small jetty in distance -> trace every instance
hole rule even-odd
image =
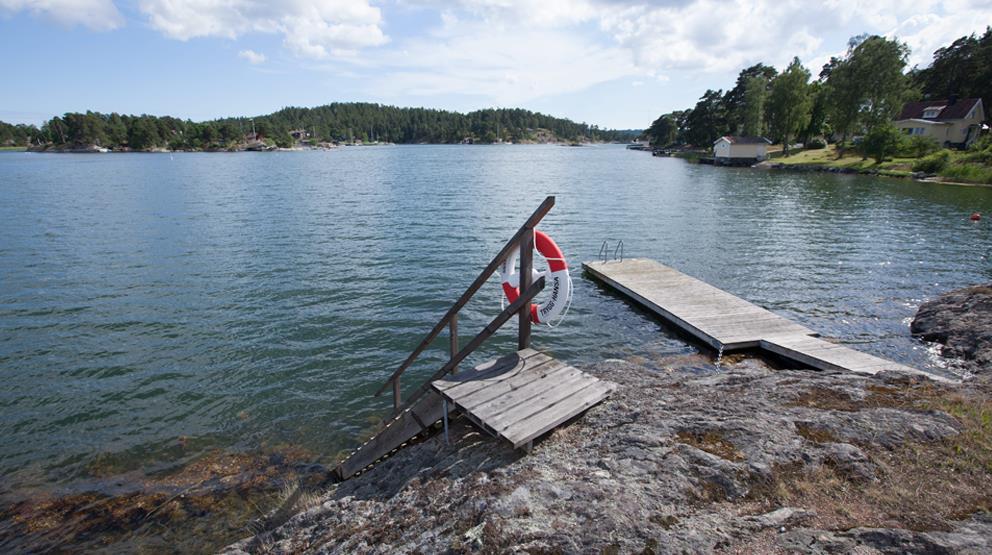
[[[684,152],[686,149],[672,148],[662,148],[653,146],[649,143],[633,143],[626,145],[626,149],[638,151],[649,152],[654,156],[661,157],[670,157],[680,152]]]
[[[836,370],[870,374],[886,371],[895,371],[922,375],[942,382],[944,378],[821,339],[816,332],[704,282],[652,260],[643,259],[586,262],[582,265],[595,278],[690,335],[722,353],[750,349],[761,349],[818,370]]]

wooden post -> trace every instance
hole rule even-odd
[[[521,238],[520,249],[520,278],[519,289],[522,293],[530,288],[532,281],[532,275],[534,235],[534,228],[527,228]],[[524,349],[530,347],[531,323],[531,318],[530,303],[526,303],[520,308],[519,317],[518,350]]]
[[[458,314],[454,313],[449,321],[450,346],[449,353],[450,358],[453,359],[458,352]],[[458,365],[455,365],[450,373],[455,374],[458,370]]]
[[[397,375],[397,377],[393,379],[393,391],[394,413],[398,413],[401,403],[400,379]]]

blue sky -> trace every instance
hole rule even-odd
[[[815,75],[829,56],[844,52],[849,37],[866,32],[898,37],[912,48],[911,64],[927,65],[935,49],[992,22],[992,0],[968,0],[901,2],[887,0],[802,2],[787,0],[270,0],[0,0],[0,76],[0,121],[36,123],[67,111],[167,114],[196,120],[235,115],[259,115],[287,106],[313,106],[335,101],[365,101],[466,111],[492,107],[523,107],[611,128],[643,128],[662,112],[691,107],[706,88],[730,88],[739,69],[760,61],[781,68],[797,55]]]

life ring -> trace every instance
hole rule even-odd
[[[560,315],[567,305],[571,295],[571,282],[566,261],[561,250],[553,240],[545,233],[534,230],[536,251],[544,257],[548,264],[548,271],[542,273],[532,269],[532,283],[541,277],[545,276],[545,288],[550,290],[550,296],[542,305],[531,304],[531,320],[536,323],[546,323],[551,322]],[[520,275],[517,271],[516,266],[520,246],[511,251],[499,269],[504,294],[512,304],[519,296]]]

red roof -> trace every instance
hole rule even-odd
[[[906,103],[896,120],[916,119],[947,120],[964,119],[974,106],[982,100],[978,98],[968,98],[966,99],[958,99],[952,103],[952,100],[929,100]],[[936,118],[924,118],[923,115],[926,109],[932,107],[945,107],[939,113]]]

